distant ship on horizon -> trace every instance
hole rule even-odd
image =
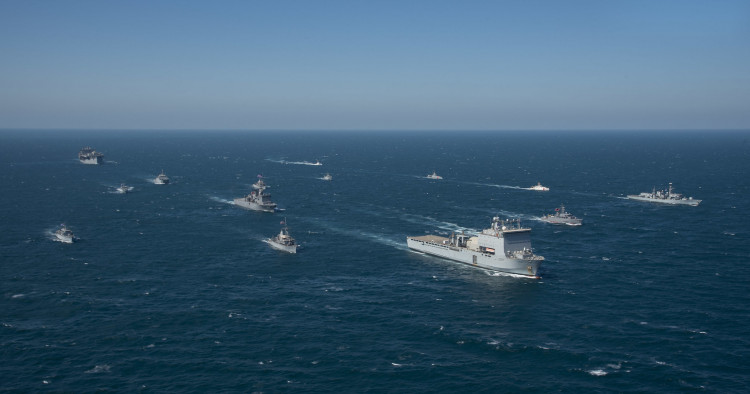
[[[103,154],[96,151],[90,147],[84,147],[79,151],[78,158],[81,163],[86,164],[98,165],[103,163]]]

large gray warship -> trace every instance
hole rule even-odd
[[[84,164],[91,164],[95,165],[102,164],[103,160],[103,154],[95,151],[92,147],[85,147],[79,151],[78,157],[80,162]]]
[[[490,229],[485,229],[476,236],[468,236],[464,234],[453,234],[448,238],[435,235],[415,236],[407,236],[407,245],[411,249],[463,263],[474,267],[526,276],[537,277],[537,273],[544,257],[535,255],[532,251],[530,237],[531,229],[520,227],[520,220],[512,221],[504,221],[494,216]]]
[[[628,195],[627,198],[630,199],[642,201],[659,203],[677,205],[682,205],[697,206],[702,200],[693,199],[692,197],[685,197],[681,194],[673,192],[673,187],[671,181],[666,190],[657,190],[653,188],[652,192],[648,193],[645,192],[638,195]]]
[[[264,186],[252,192],[244,197],[234,199],[235,205],[245,208],[258,211],[269,212],[274,212],[276,208],[277,204],[270,200],[270,194],[264,192],[266,187]]]
[[[555,214],[548,214],[542,217],[541,220],[549,223],[556,224],[563,224],[573,226],[578,226],[582,225],[582,219],[578,218],[571,214],[566,211],[564,205],[559,206],[561,207],[555,209]]]

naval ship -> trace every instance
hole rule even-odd
[[[280,231],[280,233],[274,237],[267,239],[266,242],[273,248],[282,251],[290,253],[296,253],[297,245],[295,239],[290,236],[286,225],[286,221],[282,221],[282,225],[284,225]]]
[[[556,224],[563,224],[573,226],[578,226],[582,225],[582,219],[578,218],[571,214],[566,211],[564,205],[561,205],[560,208],[555,208],[555,214],[548,214],[542,217],[541,220],[549,223]]]
[[[84,164],[91,164],[95,165],[102,164],[103,160],[103,154],[95,151],[92,147],[85,147],[78,153],[79,161]]]
[[[74,241],[74,236],[72,231],[65,226],[65,224],[62,224],[60,229],[58,229],[55,233],[56,238],[61,242],[66,243],[73,243]]]
[[[693,199],[692,197],[685,197],[681,194],[673,192],[673,187],[671,181],[666,190],[657,190],[653,188],[652,192],[648,193],[645,192],[638,195],[628,195],[627,198],[630,199],[642,201],[678,205],[682,205],[697,206],[702,200]]]
[[[412,236],[407,236],[407,244],[410,249],[445,258],[479,268],[533,277],[538,277],[537,273],[544,257],[535,255],[532,251],[530,237],[531,229],[521,227],[520,220],[512,221],[504,221],[498,217],[494,217],[490,228],[484,230],[476,236],[470,237],[464,234],[453,234],[448,238],[434,235]]]
[[[270,200],[270,194],[264,193],[265,187],[261,187],[256,191],[252,191],[251,193],[244,197],[234,199],[235,205],[248,209],[266,212],[274,212],[277,204]]]
[[[160,174],[153,180],[154,184],[160,185],[164,185],[169,184],[170,180],[166,175],[163,170],[162,170]]]

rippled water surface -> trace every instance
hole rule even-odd
[[[678,391],[743,392],[750,383],[749,313],[750,235],[746,217],[750,209],[750,132],[544,133],[142,132],[0,131],[0,313],[1,391],[155,391],[317,392]],[[476,269],[407,250],[405,236],[429,233],[476,232],[487,226],[494,215],[519,219],[532,229],[533,247],[545,260],[538,281]],[[623,197],[663,186],[672,181],[677,191],[703,200],[699,207],[663,206],[628,200]],[[234,207],[232,199],[247,194],[261,173],[281,211],[270,215]],[[284,218],[302,247],[296,256],[271,250],[262,240],[277,233]],[[561,204],[585,222],[580,228],[553,226],[537,220]],[[87,144],[105,153],[105,165],[80,165],[75,154]],[[62,223],[68,224],[79,240],[72,245],[55,242],[52,233]],[[173,183],[155,186],[152,180],[163,169]],[[539,182],[551,189],[548,193],[523,190]],[[133,187],[131,194],[114,193],[121,182]],[[434,171],[445,178],[439,181],[424,178]]]

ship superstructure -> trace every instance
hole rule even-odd
[[[103,163],[103,154],[95,151],[92,147],[85,147],[79,151],[78,157],[80,162],[84,164],[89,164],[98,165]]]
[[[470,236],[463,234],[453,234],[449,237],[431,235],[407,237],[407,245],[411,249],[452,260],[478,268],[535,277],[544,257],[535,255],[532,250],[530,237],[531,229],[521,227],[520,220],[506,221],[502,220],[498,217],[494,217],[490,228],[484,230],[476,236]]]
[[[656,190],[654,186],[653,190],[649,193],[645,192],[638,195],[628,195],[626,198],[641,201],[660,203],[676,205],[682,205],[697,206],[703,200],[694,199],[691,197],[686,197],[681,194],[674,192],[672,183],[670,182],[666,190]]]

